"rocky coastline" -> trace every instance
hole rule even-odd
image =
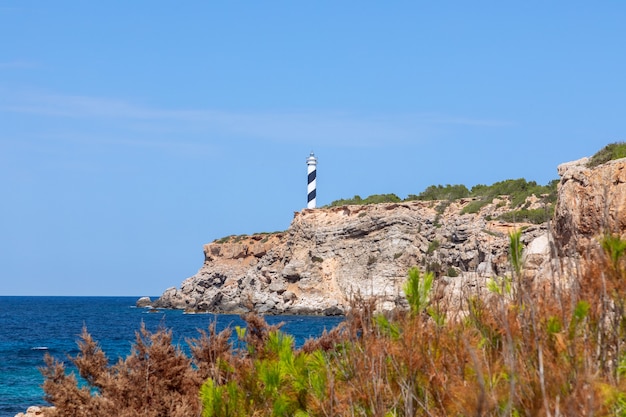
[[[470,290],[481,295],[488,279],[506,274],[509,268],[508,255],[509,231],[522,229],[522,242],[525,246],[525,276],[536,281],[562,273],[567,265],[579,261],[590,248],[597,246],[597,236],[604,231],[623,233],[626,227],[626,159],[617,160],[589,169],[586,158],[558,166],[560,180],[553,222],[541,224],[514,223],[492,220],[511,208],[507,196],[496,198],[476,213],[461,213],[473,199],[460,199],[456,201],[423,201],[310,209],[296,212],[289,228],[280,233],[227,237],[204,245],[205,262],[196,274],[183,281],[179,288],[170,287],[154,302],[143,299],[140,305],[154,308],[183,309],[189,312],[242,313],[252,310],[262,314],[297,314],[340,315],[346,313],[354,297],[375,297],[379,311],[386,311],[407,306],[402,290],[408,269],[413,266],[437,272],[436,294],[452,311],[463,309],[456,302]],[[542,208],[540,200],[530,196],[525,205],[531,209]]]
[[[585,268],[587,262],[600,247],[599,239],[606,233],[626,237],[626,159],[611,161],[594,168],[587,167],[587,158],[559,166],[558,196],[552,222],[536,225],[504,222],[493,220],[509,204],[506,197],[495,199],[475,214],[461,214],[462,208],[472,201],[465,199],[443,204],[438,201],[423,201],[365,206],[346,206],[302,211],[295,214],[291,225],[286,232],[224,238],[204,246],[205,261],[197,274],[186,279],[179,288],[171,287],[155,302],[144,296],[136,304],[141,307],[185,309],[192,312],[240,313],[252,310],[266,314],[345,314],[354,296],[375,297],[380,310],[403,308],[406,302],[402,291],[407,269],[415,265],[438,272],[434,296],[452,313],[462,313],[461,301],[470,293],[488,297],[487,280],[509,273],[508,248],[508,231],[522,230],[521,240],[524,245],[524,279],[548,292],[553,285],[586,285],[570,281],[569,268]],[[25,413],[18,413],[16,417],[45,416],[49,407],[30,407]],[[530,199],[527,205],[539,204]]]

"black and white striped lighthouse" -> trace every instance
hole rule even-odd
[[[307,189],[308,195],[308,199],[307,208],[310,209],[316,208],[316,171],[317,159],[312,151],[310,155],[307,159],[308,185]]]

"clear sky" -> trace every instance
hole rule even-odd
[[[434,184],[485,184],[521,177],[544,184],[557,177],[556,165],[593,154],[608,143],[626,140],[626,1],[535,1],[519,2],[485,1],[254,1],[66,1],[0,0],[0,295],[156,295],[194,274],[203,263],[202,244],[227,235],[285,230],[296,212],[306,206],[306,157],[313,150],[318,158],[318,206],[356,195],[394,193],[403,198]]]

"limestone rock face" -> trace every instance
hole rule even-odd
[[[435,271],[441,276],[452,275],[462,282],[464,276],[485,277],[504,273],[508,266],[508,232],[521,226],[485,220],[505,209],[499,199],[476,214],[460,214],[463,207],[473,200],[466,199],[448,204],[435,201],[416,201],[400,203],[309,209],[296,213],[288,230],[283,233],[232,238],[225,242],[217,241],[204,246],[205,262],[197,274],[183,281],[180,288],[169,288],[153,305],[157,307],[228,313],[238,313],[251,310],[267,314],[343,314],[349,306],[350,299],[358,295],[365,297],[376,296],[381,310],[389,310],[406,305],[402,289],[409,267],[416,266]],[[526,244],[548,231],[544,226],[529,226],[522,235]]]
[[[582,255],[597,245],[598,237],[605,232],[615,233],[623,236],[626,231],[626,159],[615,160],[591,169],[586,167],[587,158],[558,166],[561,179],[559,186],[554,225],[554,233],[560,256]]]

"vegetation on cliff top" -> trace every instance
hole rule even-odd
[[[244,240],[252,238],[259,240],[264,243],[268,240],[270,236],[274,235],[278,235],[285,232],[283,231],[276,231],[272,232],[262,232],[254,233],[250,235],[246,234],[236,235],[231,235],[220,238],[214,240],[213,243],[217,243],[221,244],[226,243],[238,243]]]
[[[608,145],[595,154],[591,158],[587,164],[587,166],[591,168],[616,159],[625,158],[626,156],[626,142],[617,142]]]
[[[71,358],[84,383],[68,372],[64,364],[47,355],[43,370],[46,399],[57,408],[49,410],[46,417],[215,416],[391,416],[395,417],[469,415],[494,416],[569,415],[626,416],[626,243],[617,236],[606,235],[593,263],[575,277],[570,289],[564,290],[558,277],[548,284],[550,291],[532,286],[523,276],[520,233],[510,234],[511,274],[494,278],[486,285],[492,295],[485,300],[469,292],[462,301],[466,314],[448,318],[438,304],[432,275],[412,268],[405,289],[409,308],[389,315],[374,314],[376,300],[356,299],[343,324],[296,349],[292,338],[254,314],[243,316],[248,326],[216,332],[214,325],[189,342],[190,357],[173,343],[170,331],[162,330],[152,334],[141,328],[131,354],[113,365],[86,330],[81,337],[78,356]]]
[[[558,179],[552,180],[546,185],[539,185],[534,181],[528,181],[522,178],[504,180],[490,185],[478,184],[469,189],[464,185],[460,184],[432,185],[417,195],[409,194],[405,200],[394,194],[385,194],[373,195],[363,198],[357,195],[350,199],[342,199],[331,202],[329,206],[356,205],[361,205],[383,203],[393,203],[416,200],[427,201],[437,200],[450,202],[465,198],[475,199],[464,207],[460,214],[477,212],[498,197],[508,197],[510,201],[509,211],[498,217],[498,220],[536,223],[543,223],[552,217],[554,204],[556,199]],[[612,160],[626,157],[626,142],[617,142],[608,145],[593,155],[587,165],[589,167],[594,167]],[[528,197],[535,195],[544,208],[538,209],[529,209],[527,202]]]
[[[516,208],[521,206],[530,195],[540,196],[545,195],[548,200],[552,202],[556,200],[556,187],[559,180],[553,180],[544,186],[539,185],[534,181],[528,181],[522,178],[505,180],[489,185],[480,184],[473,186],[470,191],[466,186],[461,184],[451,185],[431,185],[418,195],[411,194],[404,200],[393,194],[372,195],[364,199],[357,195],[350,199],[342,199],[331,202],[330,206],[338,206],[351,204],[358,205],[399,202],[416,200],[425,201],[441,200],[446,201],[452,201],[464,198],[477,198],[488,201],[499,196],[507,196],[511,197],[512,208]]]
[[[533,195],[537,197],[543,203],[544,207],[552,204],[556,201],[558,180],[554,180],[544,186],[539,185],[534,181],[527,181],[524,179],[516,179],[497,182],[489,186],[483,185],[477,185],[471,188],[470,196],[477,199],[464,207],[461,213],[476,213],[483,207],[492,202],[494,198],[506,196],[510,197],[510,210],[521,210],[528,209],[527,198]]]
[[[475,213],[498,197],[508,197],[510,201],[509,211],[502,216],[501,220],[510,221],[525,221],[533,223],[543,223],[551,218],[554,204],[556,200],[558,180],[554,180],[543,186],[538,184],[534,181],[528,181],[524,179],[510,179],[489,185],[479,184],[469,189],[464,185],[459,184],[453,185],[431,185],[418,195],[411,194],[404,200],[393,194],[372,195],[364,199],[357,195],[350,199],[344,199],[333,201],[330,206],[339,206],[352,204],[357,205],[384,203],[392,203],[415,200],[428,201],[453,201],[465,198],[474,199],[462,209],[461,214],[470,213]],[[536,196],[543,209],[529,209],[527,199],[532,195]]]
[[[342,199],[331,202],[329,206],[332,207],[347,205],[366,205],[371,204],[390,203],[394,203],[404,201],[395,194],[374,194],[376,195],[371,195],[364,199],[357,195],[350,199]]]

